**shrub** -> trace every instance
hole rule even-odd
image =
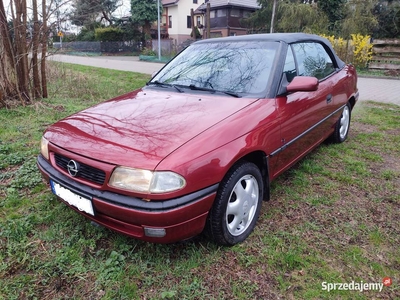
[[[82,28],[81,32],[78,34],[76,40],[79,41],[95,41],[95,35],[94,31],[84,28]]]
[[[370,35],[352,34],[351,35],[353,47],[353,55],[354,53],[353,63],[356,67],[365,68],[367,67],[369,62],[371,61],[373,52],[372,50],[373,46],[370,42]]]
[[[98,41],[107,42],[118,41],[122,41],[123,39],[124,32],[119,28],[109,27],[105,27],[107,28],[99,28],[95,29],[95,39]]]
[[[353,64],[357,67],[363,68],[367,67],[368,63],[372,58],[372,45],[370,42],[370,35],[352,34],[351,37],[351,41],[345,40],[340,37],[336,38],[334,35],[328,36],[321,34],[321,36],[329,40],[338,56],[344,61]]]
[[[191,33],[191,37],[196,39],[196,40],[201,38],[202,36],[197,26],[196,25]]]
[[[145,56],[156,56],[156,52],[153,50],[149,48],[145,48],[147,47],[143,48],[142,52],[141,54]]]
[[[328,36],[322,34],[321,36],[327,39],[328,39],[336,53],[342,60],[347,62],[352,59],[351,58],[351,54],[352,52],[350,48],[349,41],[345,40],[341,37],[337,38],[336,39],[334,35]]]

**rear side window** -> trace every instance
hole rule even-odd
[[[310,76],[315,77],[319,79],[323,79],[331,74],[335,71],[331,58],[322,45],[318,43],[310,42],[305,43],[299,43],[293,44],[293,50],[297,61],[299,76]]]

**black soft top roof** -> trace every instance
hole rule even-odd
[[[336,54],[332,47],[331,43],[326,39],[320,36],[312,34],[300,33],[271,33],[269,34],[253,34],[247,35],[218,38],[207,39],[195,42],[194,44],[212,43],[225,42],[245,42],[258,41],[283,42],[289,44],[300,42],[318,42],[324,44],[328,48],[335,58],[336,61],[339,68],[342,68],[345,64]]]

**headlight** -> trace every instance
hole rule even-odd
[[[186,185],[185,179],[181,176],[173,172],[167,171],[159,171],[154,172],[146,170],[136,169],[124,167],[117,167],[114,171],[110,179],[109,183],[112,187],[133,191],[148,193],[162,193],[174,191],[181,189]]]
[[[150,187],[150,192],[153,193],[160,193],[169,192],[181,189],[182,188],[186,185],[186,183],[185,179],[181,176],[175,173],[171,172],[154,172],[153,175],[152,181]]]
[[[49,142],[43,137],[41,139],[40,147],[40,151],[43,157],[44,157],[48,160],[49,160],[49,156],[48,145]]]

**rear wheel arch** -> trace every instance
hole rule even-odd
[[[330,141],[334,143],[340,143],[344,142],[347,138],[350,128],[351,117],[352,105],[350,101],[344,106],[344,107],[340,117],[337,121],[334,128],[334,131],[330,137]]]
[[[356,101],[354,97],[351,97],[348,102],[350,105],[351,111],[355,105]]]

